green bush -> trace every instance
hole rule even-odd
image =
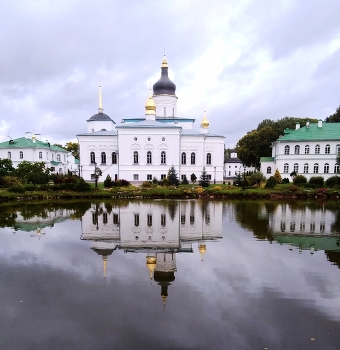
[[[24,186],[25,191],[34,191],[36,190],[36,186],[32,184],[28,184]]]
[[[316,187],[322,187],[324,184],[324,178],[321,176],[314,176],[310,178],[309,183],[310,185],[314,185]]]
[[[290,183],[289,179],[287,178],[283,178],[281,183],[283,184]]]
[[[298,175],[294,177],[293,181],[294,185],[303,184],[303,183],[307,183],[307,178],[304,176],[302,175]]]
[[[112,179],[110,175],[108,174],[105,180],[104,181],[103,186],[104,184],[104,187],[108,188],[112,187]]]
[[[333,176],[329,178],[325,181],[326,185],[327,186],[332,188],[333,187],[336,185],[340,185],[340,177],[338,176]]]
[[[13,186],[8,189],[8,191],[18,193],[23,193],[25,192],[25,188],[21,185],[17,186]]]
[[[160,182],[158,180],[156,177],[153,177],[152,183],[156,185]]]
[[[183,177],[183,179],[181,183],[183,185],[188,185],[189,183],[187,178],[185,174]]]
[[[75,185],[73,185],[73,190],[79,192],[83,192],[90,191],[91,189],[91,185],[88,183],[82,178],[81,177]]]
[[[274,188],[276,186],[277,182],[276,178],[273,176],[272,176],[268,178],[266,183],[265,188]]]
[[[3,177],[4,185],[7,187],[17,187],[22,186],[22,182],[16,177],[12,176],[5,176]]]
[[[141,187],[146,188],[151,188],[152,186],[152,182],[150,181],[144,181],[141,185]]]

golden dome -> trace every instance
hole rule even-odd
[[[200,244],[198,248],[199,251],[201,255],[201,259],[203,262],[203,258],[206,251],[206,245],[204,244]]]
[[[156,104],[153,98],[151,92],[151,88],[150,90],[150,94],[148,100],[146,102],[145,106],[146,114],[156,114]]]
[[[146,266],[150,273],[150,278],[152,281],[153,277],[153,273],[156,268],[157,264],[156,266],[157,258],[154,256],[149,256],[147,257]]]
[[[207,129],[209,126],[209,122],[206,116],[206,111],[204,111],[204,115],[203,119],[201,123],[201,127],[205,129]]]
[[[168,68],[168,65],[167,60],[165,55],[164,54],[164,58],[163,58],[161,67],[164,68]]]

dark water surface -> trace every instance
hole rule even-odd
[[[89,202],[41,205],[1,206],[0,214],[0,349],[274,349],[340,349],[340,207],[338,203],[298,203],[198,201],[134,201],[124,202],[93,203]]]

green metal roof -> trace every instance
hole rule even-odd
[[[334,140],[340,140],[340,123],[327,123],[323,122],[322,127],[318,127],[318,123],[310,123],[309,127],[305,126],[297,130],[285,130],[285,135],[280,137],[279,137],[278,141],[311,141]]]
[[[273,157],[260,157],[260,163],[267,162],[274,162],[275,158]]]
[[[62,162],[53,161],[50,161],[51,164],[54,165],[58,165]]]
[[[15,149],[20,148],[24,149],[31,148],[48,149],[52,151],[63,152],[69,153],[68,152],[68,151],[61,147],[52,145],[48,142],[44,142],[37,140],[35,142],[30,138],[21,137],[21,138],[14,139],[4,142],[0,143],[0,148],[3,149]]]

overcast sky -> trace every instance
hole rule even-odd
[[[340,104],[340,0],[216,0],[212,1],[194,0],[165,1],[101,0],[92,1],[82,0],[1,0],[0,25],[0,141],[23,136],[27,130],[42,134],[42,139],[61,144],[76,140],[76,134],[87,131],[86,121],[98,110],[98,84],[101,80],[104,110],[118,125],[124,117],[143,117],[150,82],[155,83],[160,75],[160,67],[165,49],[171,78],[177,86],[178,116],[196,119],[195,129],[199,130],[205,106],[210,124],[209,132],[225,135],[226,147],[234,147],[239,139],[264,119],[277,119],[287,116],[319,118],[323,119],[333,113]]]

